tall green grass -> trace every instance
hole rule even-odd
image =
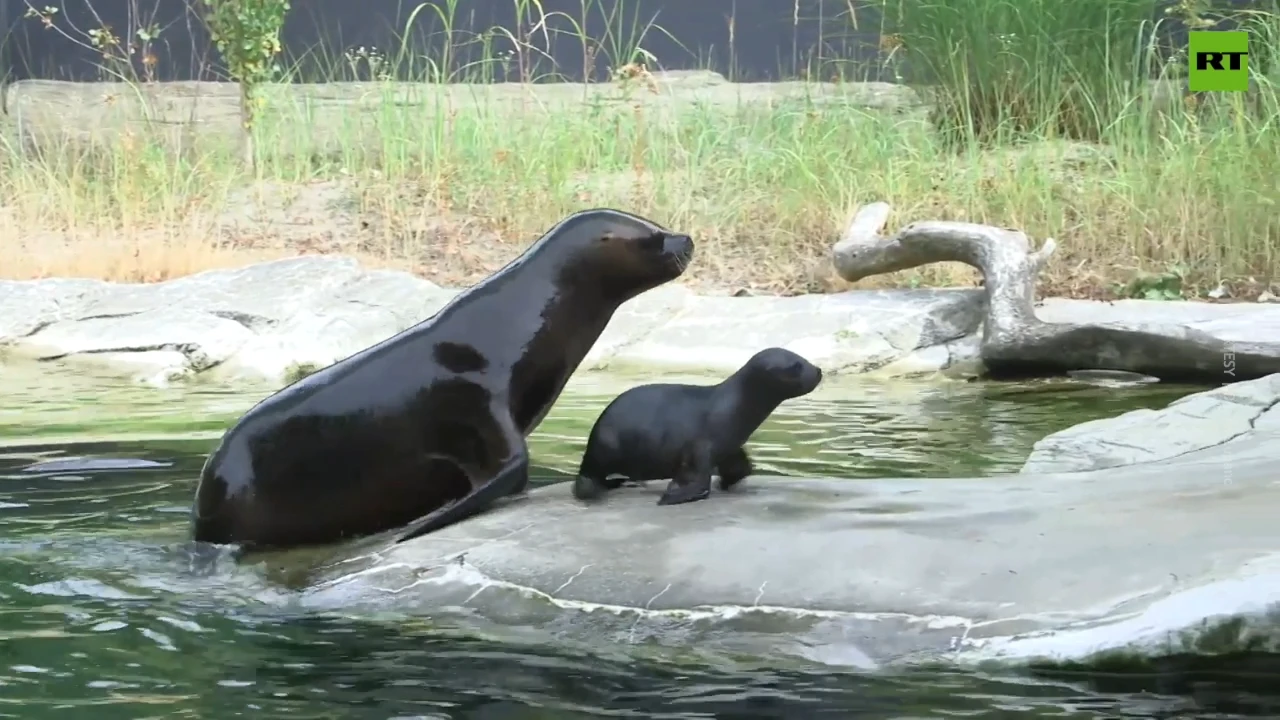
[[[1112,235],[1108,244],[1096,240],[1084,254],[1097,273],[1107,274],[1106,260],[1126,266],[1147,264],[1157,256],[1179,276],[1189,267],[1215,278],[1243,274],[1273,279],[1280,250],[1280,224],[1275,213],[1280,196],[1275,174],[1279,169],[1280,74],[1270,61],[1280,43],[1280,11],[1275,3],[1255,3],[1255,9],[1214,14],[1206,2],[1186,1],[1172,4],[1140,0],[891,0],[886,18],[901,43],[912,72],[933,82],[931,119],[941,141],[972,157],[999,147],[1049,139],[1086,141],[1106,147],[1112,157],[1104,172],[1078,178],[1081,183],[1101,183],[1076,197],[1042,181],[1043,196],[1082,226],[1110,227],[1109,213],[1128,213],[1129,222],[1120,222],[1128,237]],[[1192,29],[1233,27],[1250,32],[1253,90],[1246,94],[1187,93],[1185,48],[1159,47],[1175,20]],[[1127,260],[1108,250],[1107,245],[1134,248],[1133,235],[1147,236],[1146,250]],[[1100,197],[1123,198],[1118,207],[1086,211]]]
[[[735,89],[707,91],[727,102],[670,101],[676,92],[635,72],[608,84],[518,86],[488,83],[496,64],[505,63],[532,81],[550,72],[531,39],[553,25],[532,0],[521,0],[525,26],[464,38],[452,27],[459,3],[423,5],[413,22],[433,16],[458,42],[441,56],[422,56],[405,44],[376,53],[318,48],[310,64],[328,63],[334,76],[366,78],[359,107],[334,109],[282,86],[270,88],[259,119],[256,168],[245,168],[236,149],[207,138],[178,151],[142,131],[92,151],[70,141],[37,154],[0,147],[0,250],[13,260],[0,268],[8,276],[79,274],[124,279],[153,279],[241,261],[258,252],[296,252],[297,239],[229,237],[208,219],[243,200],[246,185],[303,188],[328,180],[349,188],[362,227],[318,249],[336,249],[455,281],[472,280],[518,251],[522,243],[569,211],[598,204],[628,208],[697,234],[700,252],[690,279],[722,287],[748,286],[791,292],[830,289],[828,250],[854,206],[879,199],[895,205],[895,220],[960,219],[1010,226],[1057,239],[1062,249],[1046,272],[1047,290],[1096,293],[1124,286],[1140,271],[1173,274],[1192,292],[1226,280],[1255,287],[1274,277],[1280,246],[1280,105],[1275,76],[1258,66],[1253,92],[1188,98],[1153,43],[1154,10],[1144,1],[890,0],[885,29],[903,40],[910,78],[931,77],[932,123],[917,113],[872,112],[853,103],[820,101],[857,87],[813,84],[788,100],[734,102]],[[619,70],[650,62],[645,43],[659,27],[628,33],[621,21],[614,37],[582,46]],[[1280,38],[1280,14],[1245,14],[1253,48],[1275,48]],[[919,285],[969,281],[948,266],[895,276],[887,282]],[[488,43],[477,62],[460,62],[469,43]],[[524,42],[523,59],[495,50]]]
[[[1149,0],[896,0],[893,19],[913,69],[938,85],[936,120],[942,130],[959,138],[1058,137],[1097,140],[1134,109],[1137,91],[1158,68],[1154,42],[1157,2]]]

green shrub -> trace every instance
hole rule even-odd
[[[255,155],[252,140],[255,115],[263,102],[257,91],[259,86],[274,79],[280,71],[275,61],[281,50],[280,32],[290,5],[289,0],[203,0],[208,11],[206,19],[212,38],[234,80],[239,84],[241,92],[241,117],[246,136],[245,150],[247,160],[252,163]]]

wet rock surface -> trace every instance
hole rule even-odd
[[[305,602],[317,607],[391,608],[410,613],[456,610],[506,623],[551,622],[583,625],[682,628],[720,621],[728,631],[772,637],[782,645],[816,632],[872,665],[904,659],[1077,658],[1120,647],[1156,652],[1196,652],[1199,636],[1220,633],[1227,620],[1237,635],[1268,638],[1267,613],[1280,602],[1280,527],[1273,520],[1280,493],[1272,468],[1280,447],[1280,375],[1192,396],[1159,410],[1088,423],[1047,439],[1046,446],[1072,441],[1096,466],[1066,473],[1035,456],[1024,473],[984,478],[848,480],[752,477],[738,490],[716,493],[706,501],[671,507],[655,505],[663,484],[617,490],[600,504],[587,506],[572,499],[567,482],[541,488],[472,520],[396,546],[371,538],[320,570]],[[1223,426],[1196,443],[1186,440],[1197,422],[1201,430]],[[1137,449],[1127,456],[1098,450],[1122,443]]]

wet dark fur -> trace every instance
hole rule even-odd
[[[428,320],[282,389],[253,407],[227,432],[204,466],[193,508],[194,540],[221,544],[236,543],[246,550],[320,544],[410,525],[400,536],[401,541],[450,525],[485,509],[497,499],[524,491],[528,477],[527,437],[539,424],[621,303],[681,275],[692,256],[693,242],[632,214],[598,209],[570,215],[503,269],[461,294]]]
[[[679,504],[703,499],[709,496],[713,471],[719,475],[719,488],[725,491],[752,473],[752,464],[743,444],[783,401],[812,392],[822,380],[821,370],[797,354],[778,347],[757,352],[742,368],[718,385],[648,384],[625,391],[606,407],[591,431],[573,491],[578,500],[592,500],[623,483],[617,476],[638,482],[672,478],[658,504]]]

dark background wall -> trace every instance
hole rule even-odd
[[[285,64],[300,71],[296,76],[311,82],[369,76],[367,63],[354,67],[343,59],[343,52],[364,46],[393,52],[409,40],[416,79],[422,79],[426,56],[438,61],[452,48],[451,77],[481,73],[496,80],[584,79],[605,79],[609,68],[633,58],[610,58],[615,48],[633,45],[631,39],[643,34],[643,46],[664,70],[711,68],[738,82],[800,77],[887,79],[879,48],[881,18],[873,0],[755,0],[541,0],[550,18],[545,29],[526,39],[537,51],[520,53],[502,29],[514,32],[533,23],[519,21],[517,0],[453,0],[457,9],[450,27],[433,8],[445,9],[450,0],[432,0],[405,30],[419,3],[412,0],[295,0],[283,33]],[[102,54],[88,46],[88,31],[106,25],[122,38],[135,37],[137,28],[159,27],[159,36],[149,49],[155,63],[143,63],[144,52],[134,53],[131,67],[116,63],[116,72],[153,73],[156,80],[225,79],[202,19],[199,0],[30,0],[35,7],[59,6],[54,29],[46,29],[38,19],[26,18],[27,0],[0,0],[0,82],[28,78],[102,80]],[[1183,29],[1166,24],[1163,35],[1171,47],[1185,42]],[[588,42],[584,43],[574,25],[585,27]],[[1250,0],[1224,0],[1236,5],[1253,4]]]
[[[608,56],[643,34],[643,46],[664,69],[711,68],[740,80],[764,80],[804,73],[819,56],[845,63],[875,64],[879,22],[878,11],[865,2],[855,6],[860,32],[853,29],[847,0],[722,0],[720,0],[542,0],[549,19],[546,29],[525,39],[538,50],[525,53],[523,76],[536,80],[553,72],[567,79],[603,79],[614,60]],[[504,32],[532,26],[527,16],[521,24],[514,0],[460,0],[450,28],[431,7],[445,8],[447,0],[436,0],[414,15],[419,3],[412,0],[295,0],[282,34],[288,62],[310,80],[350,78],[353,70],[342,58],[343,52],[364,46],[394,52],[407,36],[414,55],[441,60],[446,46],[453,47],[452,72],[480,72],[482,59],[498,57],[506,61],[483,63],[483,70],[496,79],[519,80],[522,74],[517,47]],[[0,0],[0,13],[9,32],[4,53],[12,79],[33,78],[86,80],[99,79],[100,56],[82,45],[88,30],[106,24],[122,37],[134,29],[155,25],[162,30],[153,48],[157,80],[214,79],[224,74],[202,21],[199,0],[31,0],[31,5],[60,5],[55,29],[45,29],[38,19],[23,18],[28,6],[24,0]],[[584,26],[589,40],[584,46],[575,25]],[[421,76],[425,63],[418,60],[416,73]],[[665,29],[642,32],[650,24]],[[415,21],[405,33],[411,14]]]

